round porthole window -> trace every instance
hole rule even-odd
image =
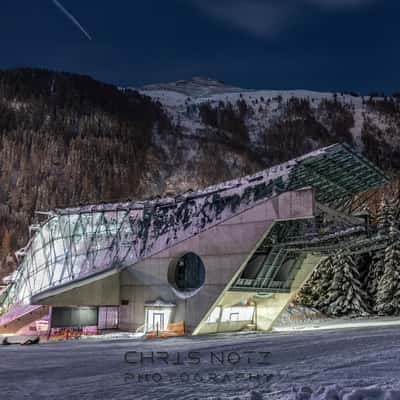
[[[169,282],[177,291],[184,292],[192,292],[202,287],[205,281],[205,268],[201,258],[194,253],[190,252],[181,256],[171,264],[169,271]]]

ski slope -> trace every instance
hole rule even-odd
[[[136,339],[52,343],[28,347],[18,346],[0,346],[0,381],[2,398],[11,400],[28,399],[61,399],[164,400],[192,399],[207,400],[261,399],[306,400],[357,400],[365,399],[394,400],[400,398],[400,329],[396,327],[369,328],[289,333],[218,335],[199,337],[189,337],[155,341]],[[141,351],[147,356],[152,352],[168,352],[171,359],[167,365],[162,359],[140,365],[126,363],[124,357],[126,352],[134,352],[126,359],[134,363]],[[230,354],[234,352],[241,355],[240,363],[222,365],[210,362],[210,352]],[[199,352],[201,364],[190,365],[184,355],[194,351]],[[267,364],[261,364],[260,352],[271,352],[266,358]],[[173,363],[178,352],[182,355],[180,363]]]

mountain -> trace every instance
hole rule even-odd
[[[205,97],[217,94],[221,94],[242,92],[246,90],[234,86],[230,86],[221,81],[217,81],[206,77],[195,77],[189,80],[180,80],[175,82],[155,84],[147,85],[142,88],[143,91],[151,92],[152,91],[161,91],[181,93],[182,94],[191,97]]]
[[[194,78],[190,80],[156,85],[149,85],[140,89],[141,93],[160,103],[164,111],[185,136],[236,143],[256,154],[256,159],[268,165],[333,142],[346,142],[356,147],[386,170],[395,171],[400,168],[400,95],[386,97],[378,94],[362,96],[356,93],[325,93],[302,90],[279,91],[275,90],[253,90],[236,88],[207,78]]]
[[[0,71],[0,258],[1,262],[0,277],[16,266],[11,254],[28,241],[28,225],[36,221],[34,211],[82,204],[146,198],[195,189],[250,173],[335,142],[346,142],[358,148],[390,173],[397,173],[400,167],[400,101],[398,97],[385,97],[303,91],[274,91],[242,89],[206,78],[199,78],[171,83],[150,85],[137,89],[116,87],[81,75],[27,68]]]

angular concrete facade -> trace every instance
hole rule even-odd
[[[268,330],[321,260],[335,250],[340,242],[355,246],[365,242],[368,233],[363,221],[342,213],[355,194],[384,183],[388,180],[378,169],[361,156],[345,146],[334,145],[253,175],[211,187],[199,192],[189,192],[180,196],[146,202],[112,204],[52,211],[25,248],[20,251],[21,264],[3,302],[9,301],[9,305],[36,304],[58,307],[79,306],[119,306],[119,329],[132,331],[170,331],[175,324],[184,324],[186,333],[199,334],[246,330]]]
[[[37,303],[56,306],[91,306],[120,305],[120,317],[119,326],[121,330],[135,331],[145,324],[146,316],[146,305],[158,299],[175,305],[171,314],[169,323],[184,321],[187,333],[205,333],[242,330],[249,321],[222,324],[202,323],[215,306],[234,304],[242,300],[252,298],[258,291],[241,293],[229,292],[230,285],[245,267],[252,254],[267,235],[272,225],[278,221],[313,218],[315,211],[314,191],[310,187],[299,191],[288,192],[264,201],[239,214],[234,216],[199,234],[152,256],[122,271],[101,279],[83,281],[57,291],[52,291],[50,297],[45,294],[35,299]],[[168,274],[175,261],[186,252],[193,252],[201,258],[205,267],[205,283],[190,296],[178,293],[169,282]],[[274,299],[260,300],[258,308],[259,321],[256,329],[268,330],[283,308],[295,294],[296,289],[289,293],[275,295]],[[321,259],[315,258],[313,264],[304,264],[308,274]],[[277,308],[271,317],[271,310],[264,314],[262,307]],[[299,283],[303,282],[304,278],[301,270]]]
[[[308,189],[295,192],[289,192],[266,201],[199,234],[157,254],[129,268],[121,274],[120,282],[121,286],[121,299],[129,301],[120,323],[122,329],[134,330],[143,325],[145,318],[144,304],[159,297],[169,302],[175,302],[174,321],[184,321],[189,332],[194,331],[220,297],[224,295],[230,284],[245,266],[247,261],[257,246],[267,234],[274,221],[296,218],[311,218],[314,214],[313,189]],[[206,271],[204,284],[197,293],[188,298],[180,298],[179,293],[173,290],[168,279],[168,270],[177,258],[188,251],[196,253],[202,260]]]

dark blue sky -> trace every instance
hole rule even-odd
[[[3,0],[0,18],[1,68],[25,66],[40,67],[88,74],[98,79],[121,85],[139,86],[148,83],[185,79],[195,76],[207,76],[244,87],[274,89],[354,90],[366,93],[375,89],[389,93],[400,90],[400,0],[130,0],[59,0],[78,19],[94,39],[90,42],[69,19],[49,0]]]

